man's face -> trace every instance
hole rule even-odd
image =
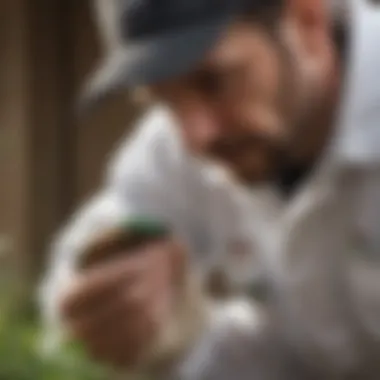
[[[310,25],[292,16],[279,20],[279,31],[275,34],[271,34],[268,28],[254,22],[244,22],[231,26],[219,43],[199,65],[187,76],[156,86],[152,91],[169,106],[178,120],[184,139],[190,149],[196,154],[221,164],[240,180],[250,184],[268,180],[280,169],[282,162],[303,154],[303,144],[307,141],[308,124],[312,124],[317,104],[321,102],[328,82],[327,78],[330,71],[330,53],[327,28],[318,19]]]

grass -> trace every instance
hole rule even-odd
[[[74,345],[63,347],[60,351],[48,358],[42,358],[40,351],[38,350],[39,340],[41,336],[41,328],[30,318],[6,318],[3,314],[0,318],[0,380],[108,380],[107,371],[89,360],[79,347]]]

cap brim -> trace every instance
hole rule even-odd
[[[79,99],[79,110],[84,111],[95,106],[113,94],[138,86],[153,84],[186,74],[196,63],[202,59],[207,52],[217,41],[230,19],[226,17],[212,22],[179,32],[175,32],[137,43],[128,45],[115,51],[95,73],[85,87]]]

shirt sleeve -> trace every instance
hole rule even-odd
[[[137,127],[137,132],[126,142],[121,145],[107,170],[105,182],[102,188],[75,213],[69,222],[53,241],[48,269],[42,284],[40,296],[42,313],[46,328],[42,347],[45,353],[49,354],[59,347],[64,335],[59,310],[59,301],[75,273],[77,262],[83,247],[100,231],[118,224],[130,215],[143,214],[159,218],[164,221],[181,224],[181,218],[193,215],[194,210],[201,209],[204,213],[207,208],[200,206],[202,196],[200,186],[193,186],[192,174],[183,164],[183,152],[176,137],[168,126],[166,116],[159,111],[155,111]],[[159,363],[162,353],[172,353],[174,358],[164,371],[166,379],[173,374],[175,379],[193,380],[202,378],[206,380],[223,379],[219,375],[225,366],[231,371],[238,366],[241,359],[247,367],[252,361],[247,353],[230,355],[230,351],[239,350],[240,343],[244,343],[243,337],[261,328],[257,322],[257,309],[246,306],[217,305],[206,297],[194,270],[189,276],[181,306],[164,329],[147,356],[147,366],[140,369],[138,375],[154,374],[154,378],[158,378],[162,370],[154,370],[155,363]],[[190,198],[196,198],[197,208],[188,203]],[[188,231],[188,223],[183,223],[184,229]],[[188,197],[185,192],[191,192],[192,196]]]
[[[39,296],[42,314],[46,327],[46,350],[48,351],[57,346],[57,340],[61,341],[63,331],[60,321],[59,304],[62,294],[67,288],[75,272],[77,263],[82,250],[98,232],[118,225],[132,215],[145,215],[156,218],[164,222],[170,223],[175,212],[176,188],[167,186],[175,180],[175,175],[180,169],[180,148],[178,139],[174,133],[165,112],[159,109],[154,109],[136,126],[135,133],[122,143],[111,160],[106,171],[103,186],[88,200],[78,209],[53,240],[51,245],[46,273],[41,285]]]

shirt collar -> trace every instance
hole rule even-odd
[[[348,165],[370,166],[380,164],[380,50],[379,46],[380,36],[380,7],[372,4],[366,0],[350,0],[352,5],[351,14],[351,32],[348,56],[348,66],[347,75],[343,90],[343,99],[339,115],[336,139],[333,140],[333,156],[341,163]]]

